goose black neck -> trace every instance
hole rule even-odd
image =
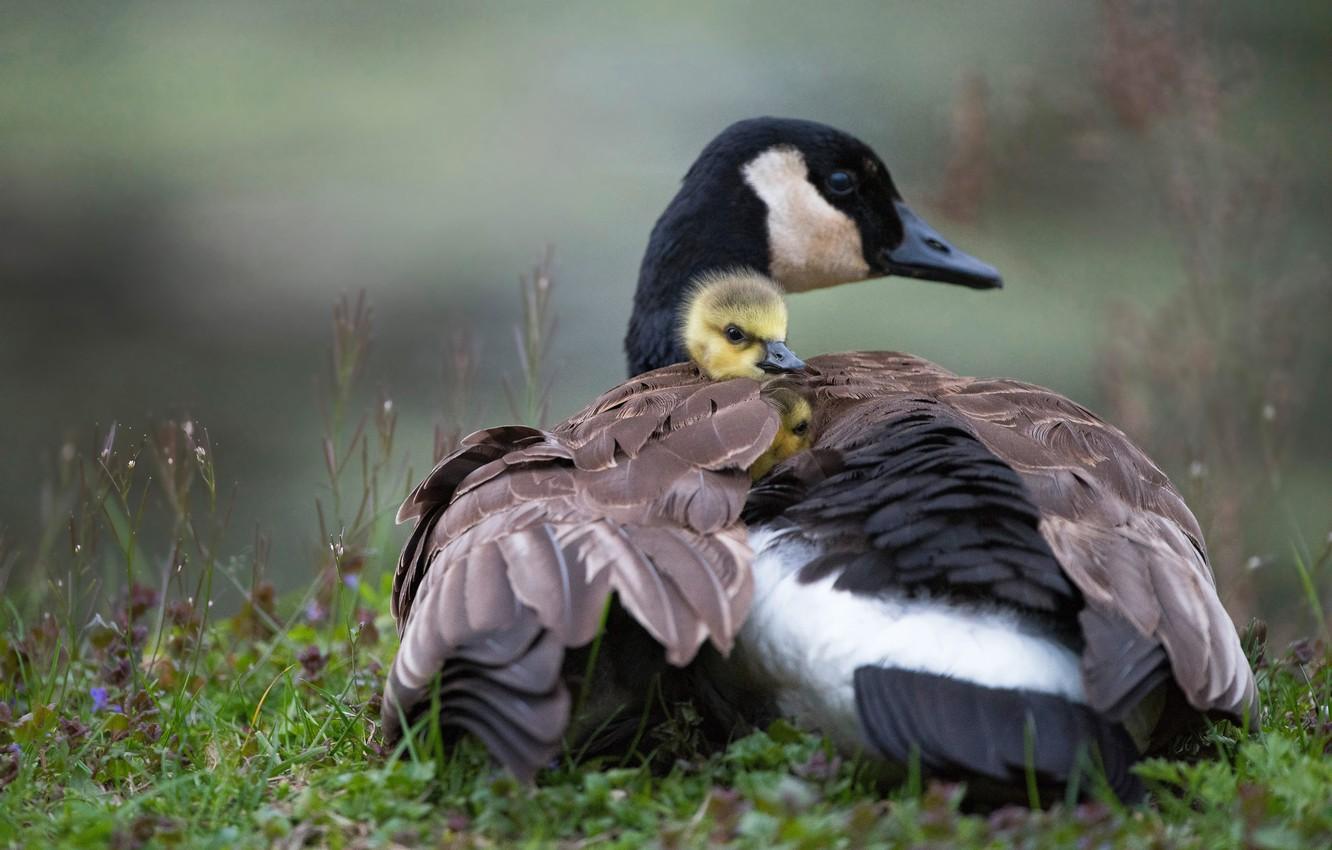
[[[630,376],[689,359],[677,338],[678,312],[690,283],[705,272],[746,267],[767,275],[770,269],[765,205],[743,181],[735,164],[698,162],[685,178],[682,188],[654,226],[641,268],[625,345]]]

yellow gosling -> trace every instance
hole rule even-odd
[[[770,447],[751,466],[749,471],[752,480],[757,480],[765,475],[777,464],[811,446],[813,436],[811,431],[812,405],[808,399],[789,387],[764,389],[763,398],[778,411],[780,419],[779,429]]]
[[[680,338],[691,359],[708,378],[716,380],[744,377],[760,379],[765,375],[800,370],[805,364],[786,346],[787,312],[780,288],[770,279],[748,270],[706,275],[697,281],[687,295],[679,332]]]

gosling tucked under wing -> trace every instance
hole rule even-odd
[[[743,710],[787,713],[899,764],[917,753],[928,772],[1009,786],[1022,782],[1027,748],[1034,745],[1039,779],[1055,785],[1077,777],[1086,750],[1100,751],[1124,796],[1137,793],[1124,765],[1204,714],[1255,718],[1255,686],[1234,629],[1218,600],[1196,522],[1164,475],[1123,434],[1057,393],[1016,381],[959,378],[925,361],[904,355],[856,353],[813,358],[816,447],[777,469],[751,509],[757,592],[731,664],[714,671],[714,684],[749,688],[734,696]],[[982,287],[999,285],[995,270],[954,249],[905,207],[880,159],[864,144],[833,128],[804,121],[757,119],[733,125],[707,146],[654,229],[642,267],[626,347],[631,373],[680,358],[671,331],[686,282],[709,269],[746,264],[799,291],[888,273]]]

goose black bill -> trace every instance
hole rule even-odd
[[[882,251],[881,264],[888,274],[960,285],[975,289],[993,289],[1002,287],[1002,279],[996,268],[951,246],[938,232],[901,201],[895,201],[895,207],[903,227],[903,237],[898,246]]]

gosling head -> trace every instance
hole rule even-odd
[[[707,275],[697,280],[687,295],[679,335],[683,346],[692,360],[710,380],[720,380],[742,377],[761,378],[765,375],[800,370],[805,364],[786,346],[787,312],[780,288],[768,278],[752,271],[744,270]]]
[[[809,399],[800,393],[787,387],[769,388],[763,390],[763,397],[779,414],[779,428],[771,445],[750,467],[751,480],[757,480],[765,475],[776,465],[800,452],[810,448],[813,438],[811,427],[813,409]]]

